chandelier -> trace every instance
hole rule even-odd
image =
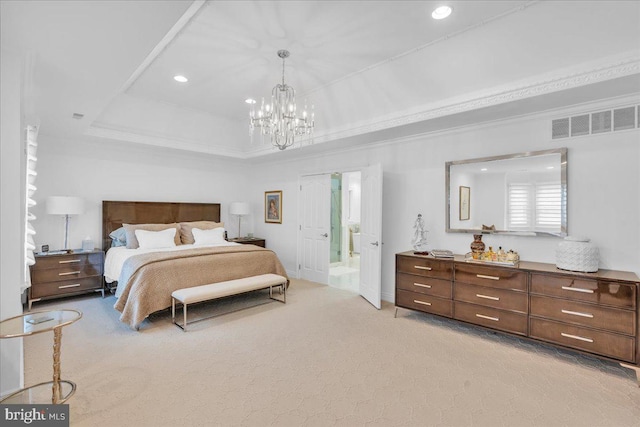
[[[272,91],[271,102],[266,104],[263,97],[259,111],[255,111],[255,101],[251,102],[250,119],[250,132],[252,139],[254,131],[258,128],[263,140],[265,136],[269,135],[273,146],[283,150],[293,145],[297,136],[307,135],[311,138],[314,128],[314,118],[313,105],[309,114],[307,110],[306,102],[302,112],[298,115],[295,97],[295,92],[293,88],[285,84],[284,77],[285,60],[291,53],[286,50],[280,50],[276,53],[282,60],[282,83],[275,86]]]

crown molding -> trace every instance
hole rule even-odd
[[[617,56],[613,62],[610,57],[606,63],[592,64],[591,69],[580,71],[567,69],[554,73],[554,76],[545,75],[480,92],[476,92],[437,103],[418,107],[361,122],[335,131],[330,131],[314,136],[314,143],[322,143],[405,125],[511,102],[542,95],[549,94],[631,75],[640,73],[640,56],[634,51],[634,55]]]

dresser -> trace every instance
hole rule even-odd
[[[551,344],[591,354],[619,362],[624,366],[635,370],[640,384],[640,319],[638,311],[640,306],[640,279],[632,272],[600,270],[596,273],[582,273],[559,270],[551,263],[520,262],[517,267],[501,266],[466,262],[462,255],[451,259],[437,259],[404,252],[396,255],[396,314],[399,307],[438,315]]]
[[[96,251],[80,251],[73,253],[43,255],[39,254],[35,256],[36,263],[30,267],[31,285],[29,289],[28,306],[30,311],[34,302],[46,299],[56,298],[88,292],[101,292],[104,298],[103,276],[104,258],[104,251],[94,250]]]

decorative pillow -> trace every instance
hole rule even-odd
[[[125,227],[121,227],[109,233],[109,237],[113,240],[112,241],[111,247],[126,246],[126,232],[124,228]]]
[[[139,248],[144,249],[155,249],[160,248],[175,247],[175,237],[177,230],[173,228],[169,228],[161,231],[151,231],[140,229],[135,229],[135,234],[139,244]]]
[[[207,230],[211,229],[220,228],[224,226],[224,222],[202,221],[194,221],[192,222],[183,222],[179,223],[180,233],[180,239],[183,244],[193,244],[195,240],[194,239],[192,231],[193,228],[198,228],[202,230]]]
[[[171,228],[175,229],[176,231],[174,240],[176,245],[180,245],[180,238],[178,232],[179,228],[177,223],[172,223],[168,224],[122,224],[126,232],[126,247],[129,249],[134,249],[140,247],[134,231],[140,229],[148,231],[159,231]]]
[[[226,241],[224,237],[225,229],[221,227],[205,230],[197,228],[192,228],[192,233],[195,241],[194,245],[203,245],[223,243]]]

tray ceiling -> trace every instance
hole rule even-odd
[[[29,113],[41,121],[41,132],[59,136],[90,136],[241,158],[273,154],[271,147],[251,144],[248,131],[248,107],[243,100],[270,96],[271,88],[281,80],[281,60],[275,55],[278,48],[291,51],[285,70],[285,81],[296,89],[298,103],[308,102],[316,107],[316,151],[347,139],[367,143],[366,135],[391,129],[429,129],[427,122],[452,117],[451,126],[570,105],[580,102],[640,92],[640,3],[624,1],[555,1],[551,2],[499,1],[452,1],[453,15],[439,22],[430,18],[430,12],[441,2],[419,1],[198,1],[66,2],[50,1],[3,5],[3,51],[28,52],[31,81],[28,87]],[[177,74],[188,76],[189,82],[181,85],[172,79]],[[548,102],[521,101],[548,96]],[[75,112],[86,115],[81,121],[70,118]],[[514,108],[494,108],[509,103]],[[602,85],[610,82],[611,91]]]

